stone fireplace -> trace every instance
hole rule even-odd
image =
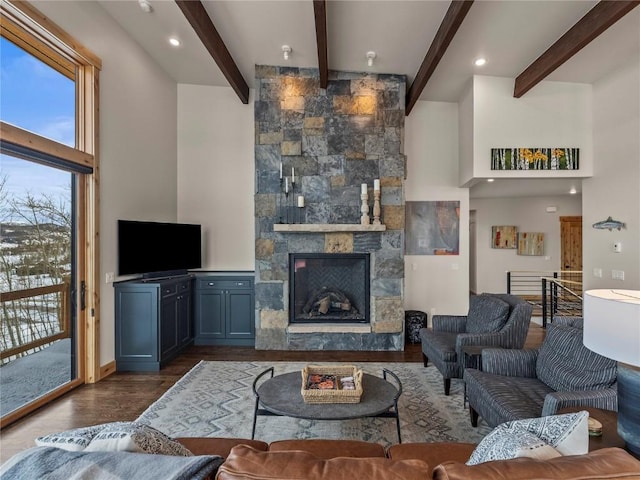
[[[406,159],[403,153],[406,84],[404,76],[330,71],[328,88],[320,89],[318,69],[256,66],[255,137],[256,349],[291,350],[402,350],[404,346],[404,184]],[[312,291],[305,292],[305,298],[295,298],[300,286],[291,285],[290,272],[299,260],[306,259],[304,271],[321,257],[365,255],[368,270],[362,291],[368,289],[368,300],[355,300],[344,284],[326,285],[314,276],[306,290],[316,290],[326,287],[337,291],[314,299],[308,298]],[[373,179],[379,179],[381,188],[381,225],[361,225],[361,183],[369,186],[369,214],[373,214]],[[337,317],[341,308],[348,309],[353,318],[320,319],[319,309]],[[283,179],[291,188],[289,197],[283,196]],[[299,314],[310,301],[308,319]],[[298,208],[296,198],[304,195],[304,207]],[[290,182],[295,168],[295,186]]]
[[[289,307],[290,323],[369,323],[369,289],[370,285],[369,262],[369,253],[329,254],[316,254],[294,253],[289,255],[289,293],[290,303]]]

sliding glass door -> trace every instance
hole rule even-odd
[[[78,385],[100,379],[96,306],[99,302],[97,291],[97,161],[94,154],[97,147],[97,85],[100,60],[26,2],[0,2],[0,40],[2,80],[0,97],[0,428],[5,426]]]

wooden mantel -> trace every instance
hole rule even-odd
[[[274,232],[303,233],[316,233],[339,232],[379,232],[387,230],[385,225],[373,225],[351,224],[274,224],[273,226]]]

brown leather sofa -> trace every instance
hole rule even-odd
[[[575,479],[585,480],[596,479],[631,479],[640,480],[640,462],[621,448],[607,448],[593,451],[585,455],[559,457],[545,461],[526,458],[488,462],[470,467],[465,464],[476,445],[467,443],[411,443],[394,445],[386,450],[379,444],[349,440],[288,440],[276,441],[269,444],[257,440],[213,438],[181,438],[176,439],[197,455],[220,455],[226,458],[218,473],[215,480],[236,480],[245,479],[260,480],[275,479],[284,480],[317,479],[422,480],[426,479],[445,480],[472,479],[476,480]]]

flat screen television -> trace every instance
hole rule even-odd
[[[167,223],[124,220],[118,220],[118,275],[142,274],[146,276],[158,276],[201,267],[201,226],[196,224]]]

